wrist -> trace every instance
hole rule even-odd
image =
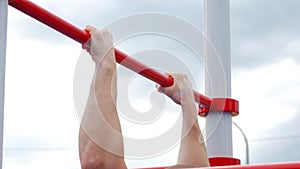
[[[116,59],[115,55],[114,50],[110,50],[104,57],[98,57],[99,59],[97,60],[97,56],[93,57],[95,58],[96,67],[101,68],[101,67],[106,68],[114,68],[116,63]]]
[[[102,64],[106,64],[104,66],[110,65],[110,64],[112,65],[116,63],[116,58],[115,53],[113,49],[112,49],[107,52],[105,53],[107,54],[101,54],[95,55],[94,54],[93,59],[98,67],[102,66]]]

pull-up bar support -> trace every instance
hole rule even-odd
[[[28,15],[37,20],[52,28],[65,35],[82,44],[86,43],[90,38],[90,34],[87,32],[73,25],[59,17],[28,0],[9,0],[9,5]],[[130,57],[123,52],[115,48],[116,61],[120,64],[145,77],[159,84],[164,87],[172,86],[174,82],[173,78],[159,72],[141,63]],[[194,91],[195,102],[199,103],[201,109],[198,114],[205,115],[208,111],[212,104],[212,99],[201,94],[196,91]],[[238,114],[238,101],[228,98],[223,99],[226,103],[229,102],[230,106],[235,108],[231,112],[236,113],[232,115]]]

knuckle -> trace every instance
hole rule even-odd
[[[102,33],[105,34],[110,34],[110,32],[106,29],[102,29]]]

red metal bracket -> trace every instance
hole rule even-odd
[[[209,158],[210,165],[213,167],[218,166],[225,166],[240,165],[240,160],[235,158],[229,157],[211,157],[213,158]]]
[[[204,117],[210,112],[229,112],[233,115],[231,116],[237,116],[239,113],[239,102],[236,100],[229,98],[212,98],[211,101],[211,105],[209,106],[203,104],[199,104],[199,108],[198,113],[200,116]]]

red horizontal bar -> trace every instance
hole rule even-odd
[[[65,35],[82,44],[88,41],[90,37],[90,34],[83,30],[78,28],[66,21],[44,9],[30,1],[26,0],[9,0],[9,5],[32,17]],[[117,62],[130,69],[151,80],[165,87],[171,86],[173,83],[173,78],[159,72],[135,60],[119,50],[115,49],[116,58]],[[195,91],[194,90],[195,101],[198,103],[203,104],[209,107],[211,103],[211,99]]]
[[[246,165],[245,165],[237,166],[239,165],[231,166],[214,167],[213,168],[214,169],[300,169],[300,162],[289,162],[287,163],[279,163],[263,164]],[[203,169],[209,169],[209,168],[200,168]],[[210,169],[213,169],[211,167]]]
[[[254,165],[233,165],[233,166],[220,166],[220,167],[205,167],[205,168],[198,168],[198,169],[300,169],[300,162],[272,163],[271,164],[254,164]],[[153,168],[145,168],[145,169],[164,169],[165,167],[157,167],[155,168],[154,166]],[[197,168],[193,168],[193,169],[197,169]],[[186,169],[188,169],[187,167]]]

